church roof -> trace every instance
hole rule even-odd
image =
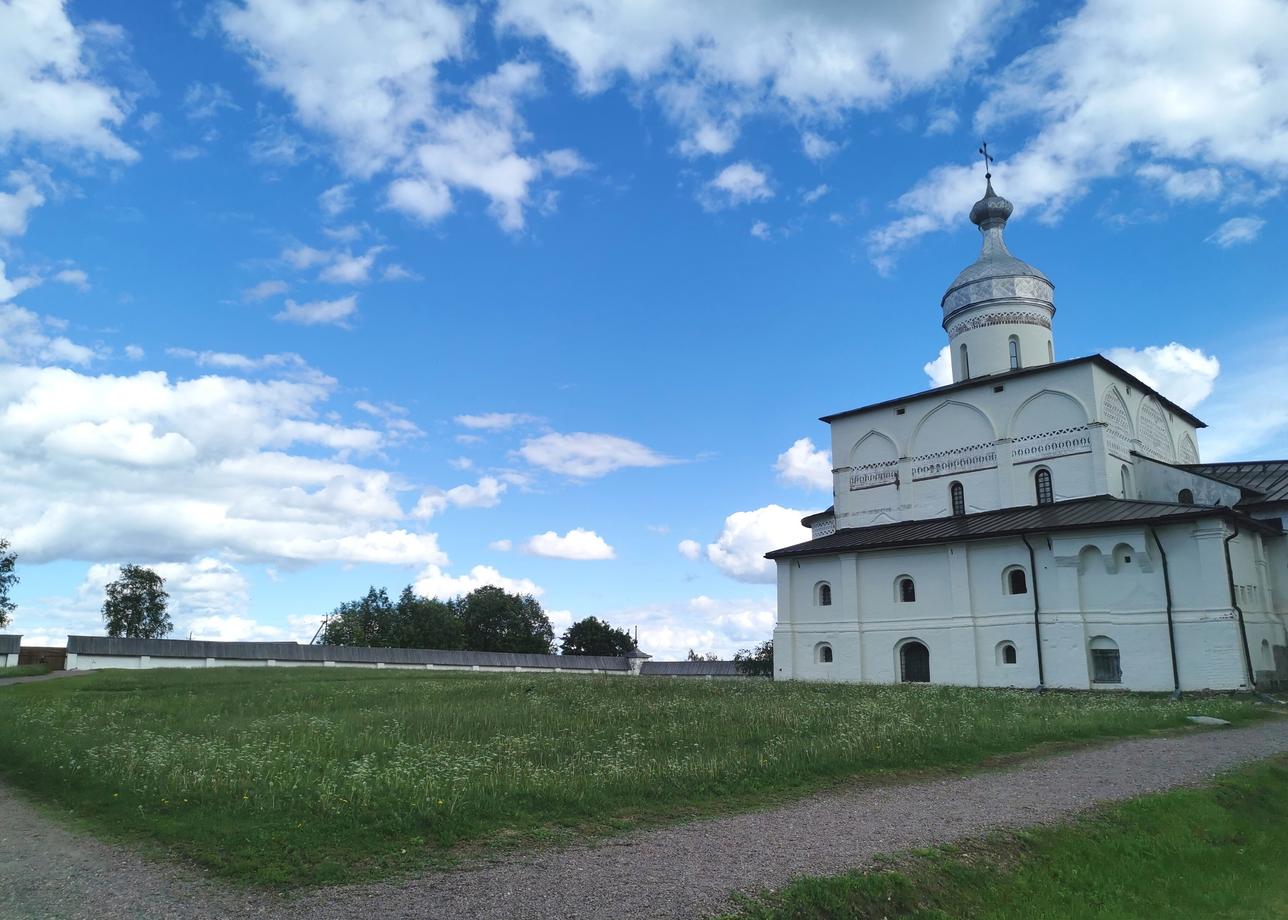
[[[1102,355],[1095,354],[1087,356],[1017,369],[996,374],[976,376],[951,384],[824,416],[819,419],[827,423],[871,410],[901,405],[927,396],[952,393],[974,386],[1001,384],[1013,379],[1061,368],[1091,363],[1097,365],[1135,387],[1155,397],[1171,412],[1181,417],[1196,428],[1206,428],[1205,423],[1132,374]]]
[[[766,553],[768,559],[915,546],[1103,526],[1165,523],[1216,516],[1235,520],[1240,527],[1278,533],[1273,527],[1228,508],[1118,499],[1106,495],[1042,505],[1022,506],[970,514],[899,522],[839,530],[834,534]]]
[[[1247,504],[1255,504],[1288,501],[1288,460],[1258,461],[1191,464],[1180,465],[1182,469],[1209,478],[1219,480],[1238,487],[1249,493],[1254,493]]]

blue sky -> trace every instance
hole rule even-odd
[[[0,502],[0,528],[21,555],[15,630],[41,642],[97,629],[102,585],[124,561],[157,566],[171,587],[178,634],[218,638],[309,638],[321,614],[374,584],[448,595],[489,581],[537,593],[559,627],[588,614],[639,629],[644,650],[670,657],[692,647],[726,653],[768,637],[773,623],[773,576],[759,554],[805,535],[794,521],[829,504],[827,433],[817,416],[925,388],[943,343],[938,298],[979,246],[965,213],[983,186],[976,146],[988,136],[997,188],[1017,204],[1008,242],[1057,284],[1057,356],[1106,352],[1205,418],[1204,459],[1288,455],[1288,326],[1282,306],[1283,182],[1288,173],[1288,6],[1280,2],[1031,4],[976,0],[889,4],[507,0],[487,4],[341,0],[141,4],[0,0],[0,457],[11,474]]]

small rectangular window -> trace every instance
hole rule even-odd
[[[1093,681],[1097,683],[1121,683],[1121,675],[1119,651],[1115,649],[1095,649],[1091,650],[1093,669]]]

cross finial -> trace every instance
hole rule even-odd
[[[987,148],[988,146],[986,141],[983,141],[981,146],[978,151],[983,157],[986,169],[986,180],[991,180],[991,173],[990,166],[994,159],[988,152]]]

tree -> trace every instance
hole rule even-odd
[[[494,586],[484,586],[453,602],[461,623],[465,648],[470,650],[551,654],[554,637],[553,629],[548,618],[535,598],[530,595],[519,596]]]
[[[152,570],[128,563],[120,568],[121,576],[106,586],[106,597],[102,609],[108,635],[114,637],[145,638],[162,638],[172,630],[173,624],[166,608],[168,595],[164,588],[164,579]]]
[[[17,558],[16,554],[11,551],[8,541],[0,539],[0,629],[9,624],[15,605],[9,595],[10,589],[20,580],[14,570]]]
[[[716,661],[720,660],[718,655],[713,652],[707,652],[701,653],[697,652],[691,648],[687,653],[686,660],[691,661]]]
[[[754,650],[743,649],[735,653],[734,657],[739,673],[750,676],[772,676],[773,670],[773,643],[772,639],[758,645]]]
[[[397,647],[454,650],[463,648],[463,629],[454,602],[422,597],[415,594],[410,584],[400,594],[395,609],[397,628]]]
[[[618,657],[624,656],[634,648],[635,644],[630,634],[626,630],[614,628],[609,624],[591,616],[575,623],[566,630],[561,639],[561,651],[563,655],[588,655]]]
[[[364,597],[356,601],[341,603],[328,617],[321,636],[321,644],[334,645],[389,647],[397,644],[397,636],[395,610],[385,589],[372,586]]]

